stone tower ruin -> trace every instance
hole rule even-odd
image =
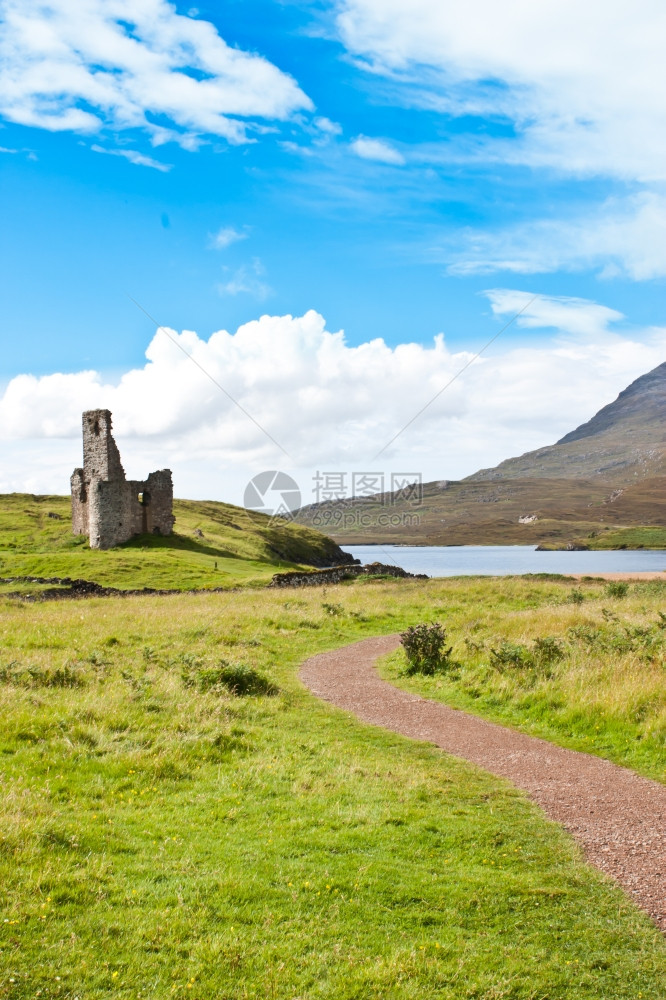
[[[99,409],[84,412],[82,416],[83,434],[83,468],[74,469],[71,480],[73,534],[87,534],[91,548],[108,549],[142,533],[171,534],[174,522],[172,473],[168,469],[152,472],[145,481],[127,481],[118,449],[111,432],[112,423],[110,410]]]

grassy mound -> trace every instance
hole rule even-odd
[[[69,497],[11,494],[0,496],[0,577],[26,576],[83,578],[103,585],[127,589],[146,587],[181,590],[266,582],[276,571],[306,565],[326,566],[339,562],[341,554],[336,544],[316,531],[286,522],[276,522],[265,516],[223,503],[179,500],[174,502],[176,532],[167,538],[151,535],[142,536],[114,549],[102,552],[90,549],[85,537],[72,535]],[[2,589],[17,589],[15,584]]]
[[[479,619],[518,642],[517,620],[532,621],[539,607],[554,618],[569,610],[567,582],[508,580],[365,582],[291,594],[270,590],[32,604],[0,598],[0,755],[3,777],[0,817],[0,995],[10,998],[244,998],[248,1000],[353,1000],[379,998],[622,1000],[662,996],[666,965],[664,939],[616,886],[586,865],[569,837],[506,783],[437,750],[359,723],[313,698],[296,679],[297,665],[309,654],[371,634],[387,633],[445,612],[461,625]],[[254,683],[241,694],[240,679],[263,677],[270,687]]]
[[[584,539],[584,543],[591,549],[666,549],[666,527],[656,526],[639,526],[623,528],[608,529],[603,532],[596,532]]]

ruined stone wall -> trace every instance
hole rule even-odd
[[[112,428],[111,414],[109,410],[95,410],[85,412],[82,417],[83,433],[84,470],[87,480],[95,477],[109,481],[125,481],[125,475],[117,446],[111,432]]]
[[[170,470],[162,470],[150,474],[146,481],[127,481],[118,449],[111,433],[111,413],[107,410],[94,410],[83,413],[84,468],[75,470],[71,478],[72,500],[72,525],[74,534],[88,534],[91,547],[105,549],[120,544],[141,533],[152,532],[167,535],[172,532],[174,521],[172,509],[173,489]]]
[[[88,512],[87,493],[84,474],[84,470],[80,468],[74,470],[70,482],[71,486],[72,508],[72,521],[73,533],[76,535],[84,534],[89,535]]]
[[[91,547],[105,549],[109,548],[129,540],[134,534],[131,516],[131,503],[127,482],[93,479],[89,491],[89,538]]]
[[[160,470],[150,474],[146,481],[129,481],[130,491],[131,513],[133,534],[150,533],[168,535],[172,533],[174,523],[173,508],[173,488],[170,470]]]
[[[150,473],[146,485],[151,497],[151,503],[153,510],[153,524],[152,531],[167,536],[172,533],[175,521],[173,513],[173,490],[172,473],[168,468]]]

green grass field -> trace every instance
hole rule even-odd
[[[144,536],[108,551],[91,550],[85,537],[72,535],[69,497],[13,495],[0,495],[0,577],[24,576],[81,578],[121,589],[144,588],[185,590],[268,582],[275,572],[301,565],[324,565],[339,562],[339,551],[334,543],[319,533],[295,524],[275,522],[265,516],[223,503],[199,501],[175,501],[176,532],[167,538],[151,535]],[[5,590],[17,590],[16,585],[0,585]]]
[[[611,602],[600,584],[583,584],[585,603],[570,605],[568,581],[506,578],[501,580],[373,581],[295,592],[250,590],[223,593],[32,603],[0,597],[0,755],[3,789],[0,824],[0,998],[158,998],[352,1000],[446,998],[484,1000],[607,1000],[663,997],[666,951],[663,938],[618,888],[584,864],[572,840],[506,783],[424,745],[370,728],[314,699],[297,681],[298,664],[314,652],[437,617],[457,633],[519,639],[565,628],[608,605],[621,616],[649,619],[663,603],[663,587]],[[235,684],[266,678],[271,694],[239,696],[228,689]],[[638,666],[627,652],[612,661],[617,684],[624,684]],[[597,714],[602,690],[610,705],[620,696],[595,680],[596,704],[583,703],[580,712]],[[603,727],[590,737],[589,749],[605,754],[607,735]],[[560,699],[579,699],[577,688],[562,684]]]

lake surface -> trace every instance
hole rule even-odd
[[[538,552],[534,546],[443,546],[344,545],[343,549],[365,564],[373,562],[395,564],[412,573],[423,573],[433,577],[465,575],[504,575],[549,572],[563,574],[579,573],[593,575],[600,573],[652,571],[666,571],[666,550],[577,551]]]

